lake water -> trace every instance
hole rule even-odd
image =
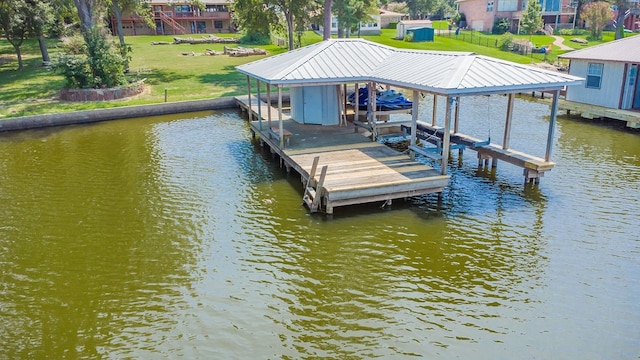
[[[609,126],[559,118],[552,158],[558,165],[536,186],[523,186],[522,170],[500,162],[496,173],[477,176],[475,153],[467,150],[460,162],[455,152],[450,166],[451,184],[439,199],[435,194],[394,202],[390,209],[371,204],[337,209],[333,218],[306,213],[299,176],[285,173],[251,138],[248,126],[235,111],[140,119],[0,134],[0,358],[141,358],[236,359],[301,358],[638,359],[640,350],[640,134]],[[546,142],[548,105],[517,99],[511,148],[543,156]],[[461,130],[478,137],[502,140],[503,97],[464,99]],[[422,114],[430,114],[428,98]]]

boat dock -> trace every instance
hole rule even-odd
[[[504,161],[513,165],[523,168],[523,174],[525,178],[525,182],[533,182],[538,183],[540,178],[547,171],[551,170],[556,165],[553,162],[519,151],[511,149],[506,149],[499,145],[463,134],[459,133],[450,134],[451,148],[460,150],[469,149],[477,152],[478,156],[478,167],[489,167],[489,160],[491,160],[491,167],[496,169],[498,160]],[[416,134],[418,138],[434,145],[431,152],[427,151],[422,148],[413,147],[413,149],[429,157],[438,157],[442,150],[442,146],[444,135],[444,130],[442,127],[430,125],[423,122],[418,122],[416,128]],[[411,128],[403,125],[402,129],[405,134],[411,134]]]
[[[277,109],[262,101],[258,103],[257,98],[253,96],[249,107],[248,96],[237,96],[236,101],[243,110],[251,112],[253,120],[250,124],[252,133],[259,138],[262,144],[269,147],[271,152],[279,156],[281,166],[294,170],[300,174],[304,189],[303,200],[312,212],[319,211],[332,214],[335,207],[380,201],[389,205],[393,199],[410,197],[424,194],[442,192],[450,177],[433,168],[413,160],[407,155],[373,141],[359,132],[357,127],[350,123],[340,126],[331,126],[300,124],[286,116],[282,115],[282,133],[275,120],[269,127],[269,118],[265,118],[264,114],[279,114]],[[286,134],[286,141],[280,141],[280,133]],[[258,108],[263,119],[258,120]]]

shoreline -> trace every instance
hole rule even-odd
[[[224,97],[220,98],[155,104],[118,107],[114,108],[77,111],[51,114],[34,115],[10,118],[0,120],[0,132],[16,131],[23,130],[67,125],[92,123],[104,121],[162,115],[200,111],[225,109],[237,106],[234,97]]]

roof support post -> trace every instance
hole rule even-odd
[[[435,94],[433,94],[433,105],[432,118],[431,125],[435,127],[437,122],[436,120],[437,118],[437,95]]]
[[[414,89],[412,99],[413,103],[412,104],[412,115],[411,132],[410,145],[415,147],[417,139],[417,125],[419,105],[419,92]],[[413,161],[415,158],[415,151],[410,151],[410,156]]]
[[[553,92],[553,98],[551,107],[551,111],[549,123],[549,128],[548,132],[546,152],[545,157],[545,161],[550,161],[552,151],[554,135],[556,119],[557,119],[558,107],[560,92],[558,89]]]
[[[377,122],[376,113],[377,104],[376,102],[377,98],[376,93],[376,82],[371,82],[370,90],[369,92],[371,108],[371,114],[372,123],[371,121],[372,129],[372,140],[375,141],[377,140],[377,127],[376,120]]]
[[[268,124],[269,130],[271,127],[271,122],[272,118],[271,109],[272,109],[271,102],[271,90],[270,85],[271,84],[267,83],[266,88],[268,103],[267,114]]]
[[[261,97],[261,84],[259,79],[256,79],[257,89],[257,94],[258,102],[257,107],[258,105],[258,110],[257,112],[258,114],[259,130],[262,130],[262,119],[261,107],[262,109],[261,102],[262,104]]]
[[[460,97],[458,96],[459,97],[455,97],[455,103],[454,122],[454,133],[458,133],[459,123],[459,109]]]
[[[278,85],[278,111],[279,127],[279,131],[280,149],[284,148],[284,136],[283,121],[283,117],[282,96],[282,85]]]
[[[506,115],[505,124],[503,143],[503,149],[508,149],[510,145],[510,136],[512,121],[513,112],[514,98],[514,93],[508,94],[507,111]]]
[[[450,147],[450,131],[451,121],[452,109],[455,105],[455,99],[447,95],[446,102],[447,106],[445,112],[445,121],[444,125],[442,153],[441,164],[441,174],[446,176],[447,172],[447,167],[449,155]]]
[[[250,78],[247,74],[247,79],[248,99],[248,112],[247,110],[248,116],[248,120],[251,124],[252,120],[252,113],[251,94],[251,83]]]
[[[358,120],[359,122],[359,84],[355,82],[354,104],[354,123],[355,125]],[[359,127],[355,126],[355,132],[358,132],[358,128]]]

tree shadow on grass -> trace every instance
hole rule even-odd
[[[246,93],[246,76],[237,71],[233,65],[226,65],[221,70],[216,73],[210,74],[203,74],[198,77],[200,82],[204,83],[213,84],[227,90],[221,94],[221,97],[229,96],[233,96]]]
[[[141,73],[135,76],[141,78],[146,78],[146,83],[152,85],[157,85],[170,83],[175,81],[182,80],[189,78],[191,75],[186,74],[182,74],[175,72],[171,71],[161,70],[154,69],[147,72]]]

